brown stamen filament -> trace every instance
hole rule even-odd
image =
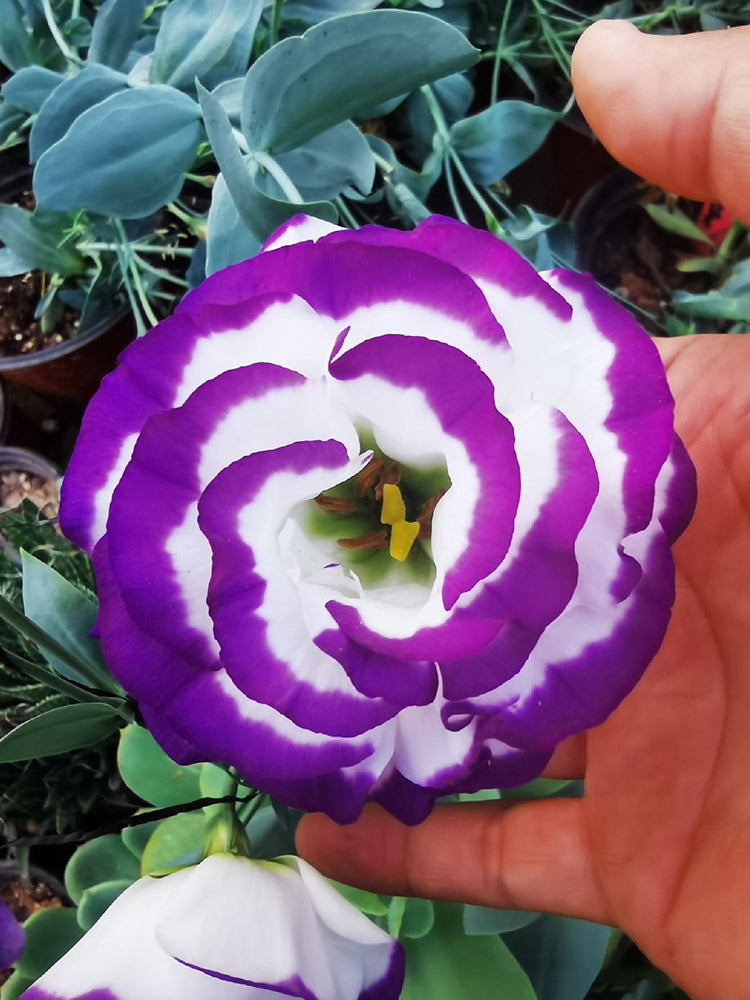
[[[382,470],[385,464],[385,459],[381,456],[377,456],[372,458],[356,477],[354,489],[357,496],[364,497],[375,485],[378,481]]]
[[[362,535],[349,538],[342,538],[337,540],[337,544],[343,548],[349,550],[382,549],[388,547],[388,534],[386,530],[380,530],[367,533]]]
[[[418,538],[423,539],[429,539],[431,536],[431,528],[433,515],[437,505],[447,491],[445,488],[441,488],[423,504],[416,519],[420,526]]]
[[[314,498],[314,502],[323,510],[330,513],[336,513],[347,514],[355,512],[357,508],[352,502],[343,497],[329,496],[321,493],[318,497]]]
[[[395,461],[385,468],[380,478],[375,486],[374,493],[376,500],[381,501],[383,496],[383,487],[385,484],[398,485],[401,479],[401,468]]]

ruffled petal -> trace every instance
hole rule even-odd
[[[305,441],[248,456],[223,469],[204,492],[199,505],[199,524],[212,547],[214,568],[207,594],[207,603],[221,651],[221,662],[238,688],[250,698],[271,705],[301,727],[337,736],[354,736],[393,717],[403,705],[403,698],[395,701],[360,694],[338,662],[318,643],[312,642],[318,623],[305,621],[295,582],[285,562],[278,536],[294,505],[315,496],[332,483],[350,478],[364,464],[358,460],[354,469],[345,448],[336,441]],[[326,614],[327,626],[334,624]]]
[[[440,667],[446,699],[460,699],[497,688],[521,669],[545,628],[564,610],[576,588],[579,578],[576,544],[581,529],[587,519],[599,489],[598,475],[585,440],[558,411],[533,405],[514,414],[515,446],[522,474],[521,496],[512,546],[499,571],[484,582],[467,607],[467,614],[482,618],[494,616],[503,623],[494,636],[472,657],[441,658]]]
[[[61,504],[61,523],[66,535],[89,553],[104,533],[112,494],[129,460],[138,435],[151,415],[180,405],[199,385],[230,369],[261,361],[292,368],[312,378],[323,373],[339,329],[284,288],[273,295],[244,295],[231,309],[216,308],[198,317],[192,314],[188,295],[173,315],[130,345],[120,357],[117,369],[106,377],[84,415],[79,440],[64,477]],[[218,272],[211,283],[219,289],[226,283],[225,272]],[[279,328],[285,329],[285,337],[278,337]]]
[[[359,441],[349,418],[330,408],[324,384],[276,366],[260,364],[228,371],[200,387],[180,408],[153,416],[146,425],[114,495],[108,523],[109,557],[130,614],[142,629],[198,665],[213,670],[219,653],[206,603],[211,567],[211,549],[197,525],[197,504],[202,491],[221,470],[249,452],[271,450],[298,438],[338,439],[349,454],[358,455]],[[142,506],[147,499],[151,516],[142,518]]]
[[[233,765],[262,790],[295,807],[306,809],[321,808],[341,822],[352,822],[362,810],[369,789],[389,761],[393,744],[392,723],[356,738],[338,739],[304,730],[273,709],[249,699],[238,690],[221,667],[205,674],[141,631],[129,617],[109,567],[106,541],[101,541],[93,554],[99,590],[102,645],[105,658],[114,675],[139,701],[153,735],[180,764],[210,760]]]

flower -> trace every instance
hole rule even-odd
[[[300,859],[291,856],[260,862],[228,854],[215,854],[194,867],[159,878],[147,876],[130,886],[67,954],[22,995],[25,1000],[270,1000],[278,996],[317,1000],[396,1000],[404,977],[402,947],[342,898],[316,871]]]
[[[675,594],[670,544],[683,530],[694,505],[694,472],[673,428],[673,403],[656,350],[644,332],[586,276],[557,271],[542,277],[500,240],[451,220],[432,216],[409,234],[371,226],[352,232],[300,217],[284,226],[257,257],[213,275],[184,299],[174,315],[126,350],[90,406],[63,487],[61,519],[68,535],[93,553],[100,595],[100,634],[107,663],[135,698],[156,738],[179,763],[213,758],[233,765],[259,788],[296,807],[324,810],[340,822],[354,820],[368,797],[379,801],[405,821],[419,822],[440,794],[520,784],[539,774],[559,740],[602,721],[634,684],[661,643]]]
[[[10,967],[16,962],[23,952],[25,943],[25,937],[23,929],[4,902],[0,898],[0,972]]]

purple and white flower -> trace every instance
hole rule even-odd
[[[25,935],[23,929],[4,902],[0,898],[0,972],[14,965],[23,952],[25,944]]]
[[[322,876],[302,860],[291,856],[269,861],[256,861],[227,854],[216,854],[193,867],[160,878],[144,877],[125,890],[83,938],[55,965],[23,994],[23,1000],[271,1000],[280,996],[310,1000],[397,1000],[403,980],[403,952],[398,944],[339,895]]]
[[[586,276],[556,271],[542,277],[498,239],[448,219],[431,217],[409,234],[371,226],[354,232],[299,217],[279,230],[259,256],[211,276],[164,322],[128,349],[91,404],[64,484],[61,517],[67,534],[93,554],[100,593],[100,635],[109,667],[137,700],[155,737],[177,761],[221,760],[238,768],[254,785],[297,807],[324,810],[340,821],[352,821],[371,797],[408,822],[420,821],[441,793],[520,784],[539,774],[559,740],[602,721],[638,679],[662,641],[675,593],[670,545],[686,525],[694,504],[694,472],[673,427],[673,403],[657,352],[645,333]]]

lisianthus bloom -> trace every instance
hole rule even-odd
[[[12,966],[23,953],[25,941],[24,931],[4,902],[0,899],[0,971]]]
[[[293,805],[351,821],[371,797],[408,822],[422,820],[439,794],[522,783],[539,774],[559,740],[602,721],[637,680],[662,641],[675,592],[670,544],[682,530],[695,503],[693,470],[673,429],[673,403],[656,350],[645,333],[586,276],[556,271],[542,277],[500,240],[450,220],[433,216],[408,234],[370,226],[354,232],[298,217],[274,235],[261,255],[213,275],[185,298],[176,313],[128,349],[89,407],[63,489],[61,518],[68,535],[93,552],[101,600],[100,635],[108,665],[139,702],[156,739],[180,762],[211,759],[234,765],[256,786]]]
[[[146,877],[133,884],[115,901],[86,935],[23,995],[23,1000],[272,1000],[279,996],[311,1000],[397,1000],[403,980],[403,952],[398,944],[339,895],[313,868],[294,856],[259,862],[227,854],[216,854],[193,867],[160,878]]]

